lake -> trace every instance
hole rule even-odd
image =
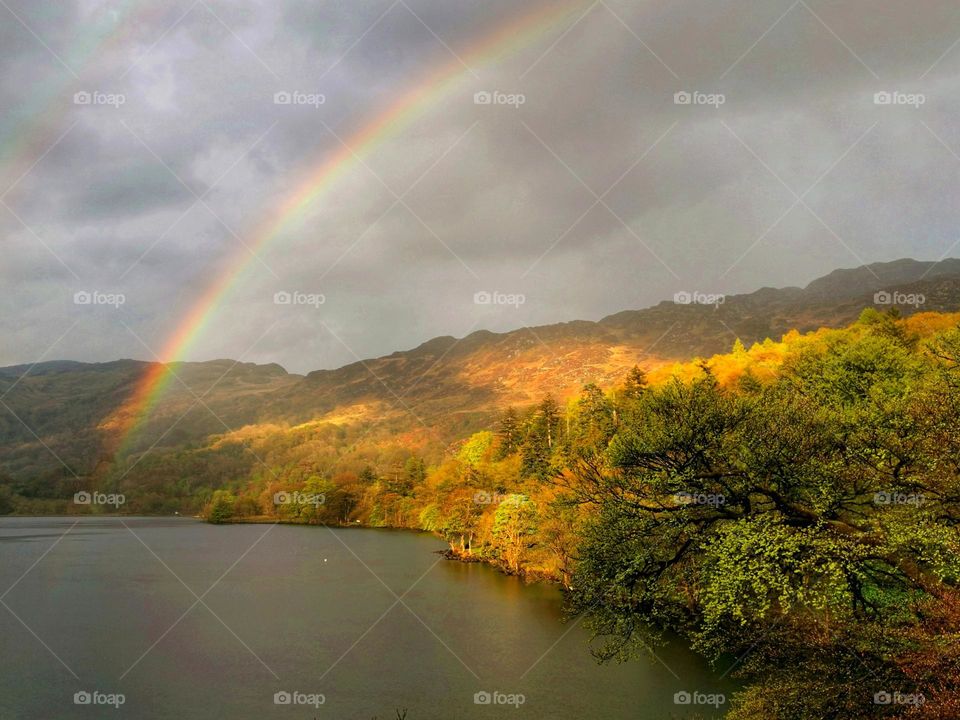
[[[560,591],[545,585],[526,585],[487,566],[446,561],[433,552],[446,546],[430,535],[398,531],[278,525],[211,525],[185,518],[85,518],[0,518],[0,718],[234,718],[318,718],[395,720],[395,709],[407,708],[407,720],[468,720],[484,718],[568,718],[655,719],[710,714],[709,693],[730,693],[730,684],[678,643],[656,650],[659,658],[599,667],[587,651],[588,632],[574,623],[563,623]],[[700,705],[676,705],[674,695],[685,690]]]

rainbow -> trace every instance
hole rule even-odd
[[[121,433],[117,456],[127,448],[175,376],[171,363],[182,359],[209,325],[226,298],[253,264],[257,256],[286,232],[299,224],[310,206],[334,185],[337,180],[357,162],[400,131],[461,82],[470,73],[465,66],[476,67],[493,63],[541,38],[589,4],[586,0],[574,0],[567,2],[549,4],[505,24],[479,40],[454,60],[430,74],[344,142],[343,147],[308,174],[295,191],[259,225],[247,246],[250,252],[239,253],[228,266],[193,305],[160,353],[159,362],[152,364],[126,402],[106,426]]]

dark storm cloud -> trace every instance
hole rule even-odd
[[[433,0],[321,3],[311,1],[139,4],[129,26],[97,45],[97,29],[111,26],[110,3],[21,2],[9,5],[40,39],[0,8],[0,153],[11,181],[30,168],[0,209],[2,303],[3,365],[38,358],[74,319],[78,324],[52,355],[91,360],[150,355],[132,333],[159,350],[209,284],[242,259],[247,265],[188,357],[276,361],[299,372],[416,345],[432,336],[585,318],[655,303],[681,288],[733,293],[767,285],[801,284],[836,267],[907,256],[938,258],[954,244],[960,213],[953,202],[959,178],[960,7],[948,2],[750,2],[609,0],[511,54],[478,63],[467,52],[477,38],[531,10],[531,3]],[[450,51],[471,59],[463,78],[347,166],[303,214],[250,255],[284,204],[382,112],[440,68],[460,62]],[[68,298],[82,288],[125,291],[129,299],[120,314],[78,314]],[[481,290],[524,293],[529,301],[520,308],[477,307],[472,294]],[[276,290],[323,293],[326,303],[302,311],[272,303]],[[482,90],[524,94],[520,108],[475,105],[472,96]],[[121,106],[76,106],[71,97],[78,90],[123,94]],[[875,105],[875,92],[924,93],[920,107]],[[273,96],[280,91],[323,94],[317,106],[276,105]],[[724,95],[723,105],[677,105],[679,91]],[[80,77],[73,78],[52,53],[59,55]]]

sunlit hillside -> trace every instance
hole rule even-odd
[[[865,307],[895,308],[904,315],[960,307],[960,260],[937,264],[903,260],[831,273],[804,288],[764,289],[709,305],[666,301],[652,308],[619,313],[595,322],[577,321],[500,333],[477,331],[463,338],[439,337],[412,349],[302,376],[290,374],[278,365],[258,365],[230,360],[171,364],[168,380],[146,412],[129,404],[157,365],[126,360],[100,364],[54,363],[0,369],[0,393],[22,422],[10,414],[0,416],[0,472],[37,485],[36,492],[57,497],[79,478],[96,482],[128,470],[142,455],[205,446],[212,435],[221,436],[253,423],[287,427],[322,421],[350,427],[376,423],[384,433],[411,432],[436,449],[489,425],[498,412],[511,405],[528,406],[551,394],[560,402],[575,396],[587,382],[610,389],[636,364],[657,379],[674,372],[691,373],[676,365],[728,351],[738,339],[744,347],[763,344],[749,353],[752,359],[778,352],[774,342],[788,332],[840,327],[854,321]],[[718,377],[733,376],[746,360],[735,360],[718,369]],[[766,359],[756,361],[754,371],[763,376]],[[43,489],[56,482],[61,491]]]

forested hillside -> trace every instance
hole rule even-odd
[[[925,311],[952,311],[960,307],[960,259],[937,263],[903,260],[832,272],[803,288],[763,289],[744,295],[711,297],[688,289],[650,309],[624,311],[595,322],[577,321],[497,333],[480,330],[462,338],[438,337],[410,350],[301,376],[287,373],[282,367],[222,360],[170,364],[173,377],[134,433],[120,441],[125,425],[118,413],[158,364],[127,360],[104,363],[49,362],[0,369],[0,485],[5,474],[15,481],[14,493],[35,500],[69,498],[78,486],[124,481],[133,508],[151,512],[177,509],[201,487],[214,488],[258,461],[251,455],[228,460],[222,453],[208,462],[184,451],[208,446],[211,438],[245,429],[250,436],[274,426],[308,442],[313,428],[330,422],[343,436],[383,444],[385,438],[398,434],[436,463],[449,443],[489,426],[503,408],[532,406],[549,394],[562,404],[589,382],[609,391],[636,365],[654,373],[675,363],[728,351],[736,338],[749,345],[796,330],[803,332],[853,323],[864,307],[896,308],[904,315]],[[159,473],[188,459],[191,472],[207,470],[206,476],[164,478]]]

